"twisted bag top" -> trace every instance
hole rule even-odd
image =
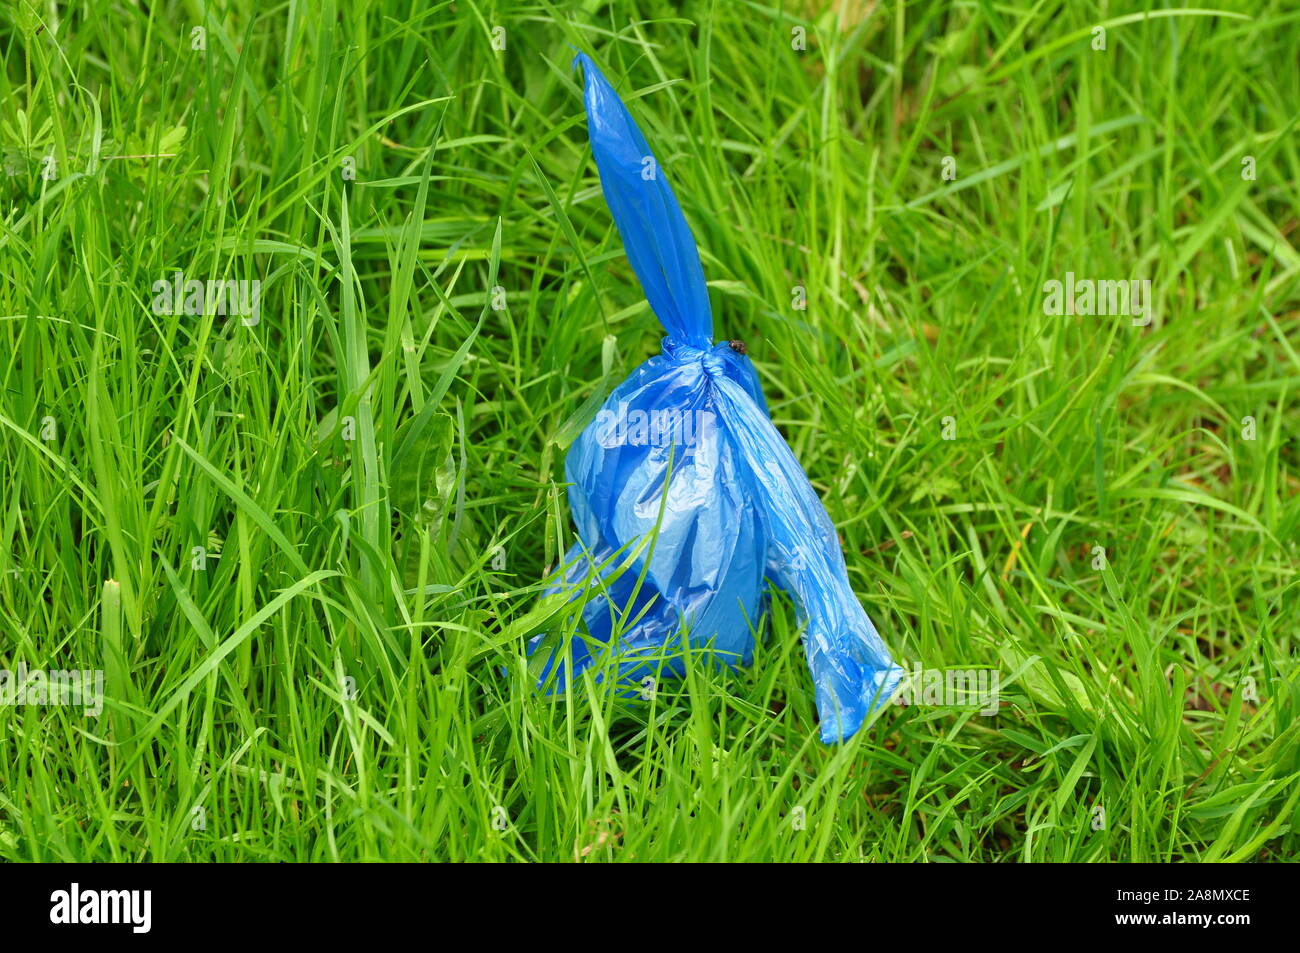
[[[559,689],[595,660],[592,651],[614,651],[620,678],[634,682],[662,671],[682,674],[681,658],[661,660],[686,629],[692,645],[707,646],[731,664],[748,664],[769,581],[790,594],[797,605],[825,743],[851,737],[874,707],[887,702],[902,675],[849,585],[835,529],[795,457],[771,422],[753,365],[740,347],[712,343],[712,314],[698,251],[675,195],[637,125],[611,86],[587,56],[579,53],[574,62],[583,67],[589,135],[603,190],[626,251],[651,307],[667,332],[661,353],[640,366],[617,388],[567,453],[570,504],[579,540],[566,556],[565,570],[549,591],[577,588],[593,593],[582,610],[587,636],[572,639],[569,659],[552,645],[538,681]],[[623,573],[610,568],[635,551],[635,566]],[[531,642],[530,653],[542,648],[545,635]]]

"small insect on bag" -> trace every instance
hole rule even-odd
[[[692,647],[705,646],[729,664],[749,664],[770,583],[790,594],[797,606],[824,742],[847,739],[874,708],[888,701],[902,675],[851,588],[836,531],[802,469],[770,419],[755,371],[740,342],[714,344],[711,309],[698,251],[675,195],[640,131],[611,86],[587,56],[579,53],[574,62],[583,68],[589,135],[603,193],[647,300],[666,331],[662,353],[645,362],[609,395],[600,412],[570,447],[566,460],[570,505],[579,540],[565,556],[565,568],[549,592],[585,593],[584,634],[571,639],[567,651],[543,634],[529,642],[540,684],[557,691],[606,652],[613,652],[620,680],[634,685],[649,674],[682,674],[680,654],[664,662],[664,649],[678,645],[684,631]]]

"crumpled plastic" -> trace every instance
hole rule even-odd
[[[755,632],[767,607],[769,584],[791,595],[795,606],[814,687],[823,743],[852,737],[873,709],[889,701],[902,674],[852,590],[836,531],[797,460],[771,421],[754,367],[738,342],[713,343],[712,313],[699,254],[673,190],[639,129],[610,84],[585,53],[573,61],[583,69],[589,137],[604,194],[629,259],[653,311],[666,330],[662,353],[645,362],[614,390],[566,454],[569,502],[578,538],[549,592],[585,593],[582,620],[587,633],[571,638],[567,653],[540,634],[530,641],[529,653],[549,652],[537,683],[559,692],[603,653],[613,651],[620,682],[635,683],[654,673],[683,674],[680,655],[665,661],[665,647],[678,646],[685,632],[692,648],[705,646],[731,666],[751,663]],[[618,571],[621,559],[633,557],[631,570]]]

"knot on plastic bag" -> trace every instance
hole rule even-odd
[[[726,352],[734,350],[728,341],[706,349],[678,342],[666,336],[663,340],[663,350],[666,357],[676,363],[701,362],[709,376],[715,377],[725,374],[725,366]]]

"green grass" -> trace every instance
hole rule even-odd
[[[0,706],[0,857],[12,860],[1276,860],[1294,857],[1300,835],[1300,677],[1297,673],[1300,383],[1299,10],[1283,0],[1214,3],[1220,12],[1144,17],[1130,3],[852,3],[827,13],[755,3],[418,3],[413,1],[12,3],[0,12],[0,216],[0,669],[104,669],[106,710],[97,720],[69,707]],[[564,698],[526,691],[524,637],[548,623],[537,585],[571,541],[562,452],[606,390],[657,349],[660,336],[613,231],[589,153],[571,46],[589,50],[627,100],[668,172],[700,245],[721,337],[746,340],[778,422],[838,524],[854,587],[903,664],[997,668],[1004,682],[997,716],[931,706],[889,707],[846,746],[822,747],[792,610],[779,603],[751,669],[721,674],[690,658],[691,675],[641,704],[590,680]],[[261,320],[152,313],[153,283],[181,269],[189,277],[262,281]],[[1043,283],[1066,276],[1151,280],[1152,319],[1043,314]]]

